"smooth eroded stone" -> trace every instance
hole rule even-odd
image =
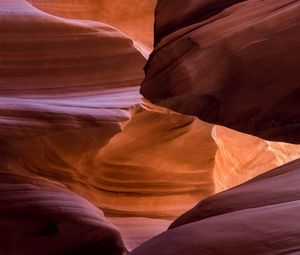
[[[221,125],[270,140],[300,144],[300,130],[299,126],[300,114],[300,89],[299,84],[300,74],[299,70],[300,60],[300,1],[286,0],[267,0],[265,1],[247,1],[225,8],[220,12],[199,22],[196,21],[175,31],[162,39],[157,45],[146,66],[146,78],[143,83],[141,91],[144,96],[152,102],[185,114],[198,116],[202,120],[212,123]],[[176,6],[181,6],[183,12],[171,12],[173,16],[178,13],[184,13],[185,7],[181,5],[181,1],[172,1],[172,4],[161,7],[166,11],[169,5],[172,11]],[[167,11],[157,13],[156,21],[165,20],[164,16]],[[202,6],[205,1],[194,1],[194,5]],[[181,22],[185,22],[184,16]]]
[[[0,2],[0,31],[4,35],[0,43],[0,173],[17,175],[23,178],[40,178],[59,184],[83,197],[102,210],[120,229],[127,248],[133,249],[146,240],[164,231],[172,220],[206,197],[246,181],[259,174],[298,157],[300,153],[299,146],[288,144],[271,142],[219,126],[206,123],[195,117],[176,113],[143,100],[140,107],[131,108],[140,102],[139,86],[144,76],[142,69],[146,61],[144,48],[140,45],[148,45],[152,32],[150,26],[154,1],[75,0],[51,1],[40,0],[24,1],[11,0]],[[46,231],[49,226],[40,219],[27,218],[8,221],[17,233],[27,229],[26,224],[32,227],[34,233]],[[214,1],[198,2],[199,6],[190,4],[191,10],[183,12],[184,19],[194,16],[189,14],[195,6],[200,17],[206,11],[215,15],[226,8],[220,1],[212,9],[208,8]],[[161,0],[158,9],[163,8],[163,16],[176,19],[177,15],[167,15],[170,5],[161,6]],[[157,29],[165,24],[157,20],[156,25]],[[171,6],[184,8],[173,1]]]
[[[196,221],[197,221],[223,214],[254,208],[300,200],[300,195],[298,191],[300,179],[299,174],[300,160],[296,160],[289,163],[261,175],[243,184],[228,190],[209,197],[202,201],[189,211],[184,214],[174,221],[170,227],[173,228]]]
[[[180,29],[189,25],[197,23],[205,20],[221,12],[228,7],[235,4],[245,1],[245,0],[192,0],[181,1],[163,0],[159,0],[156,7],[155,13],[156,17],[155,24],[155,46],[161,40],[168,35]]]
[[[157,0],[78,0],[54,0],[50,1],[44,0],[28,0],[31,4],[44,11],[61,17],[100,21],[109,24],[123,32],[137,43],[148,51],[153,48],[153,33],[154,11]]]
[[[0,31],[1,35],[0,48],[0,173],[5,174],[15,174],[24,178],[31,177],[40,177],[59,183],[93,202],[93,198],[98,196],[99,187],[91,187],[85,177],[96,169],[91,167],[94,158],[97,153],[113,136],[121,131],[123,124],[131,118],[129,109],[140,101],[139,86],[144,76],[142,69],[146,61],[144,56],[137,48],[134,42],[118,30],[106,24],[94,21],[69,19],[51,15],[40,10],[23,0],[0,1]],[[13,224],[22,226],[23,219]],[[34,220],[30,220],[35,226]]]
[[[266,173],[240,186],[209,198],[198,205],[189,212],[182,216],[171,225],[171,229],[165,232],[142,245],[132,252],[131,255],[145,255],[152,254],[171,255],[192,255],[205,254],[209,255],[240,254],[261,254],[265,255],[282,254],[298,254],[300,250],[299,238],[300,232],[300,218],[299,214],[300,206],[299,195],[300,173],[299,175],[300,160],[297,160]]]
[[[100,210],[82,198],[67,190],[41,178],[27,178],[12,174],[0,174],[0,250],[2,254],[31,255],[40,255],[38,254],[51,255],[55,254],[59,255],[74,254],[74,255],[95,254],[120,255],[125,254],[126,250],[118,230],[115,226],[107,221]]]

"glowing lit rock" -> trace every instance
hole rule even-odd
[[[151,46],[152,38],[150,26],[153,18],[151,14],[155,1],[100,1],[74,0],[54,1],[32,0],[34,7],[25,1],[10,0],[0,2],[0,32],[4,35],[0,42],[0,139],[1,173],[16,175],[29,181],[43,179],[48,183],[64,186],[101,208],[109,219],[121,229],[122,236],[128,249],[132,249],[148,239],[164,231],[172,220],[201,200],[213,194],[244,182],[261,173],[299,157],[300,145],[273,142],[201,121],[197,118],[176,113],[142,100],[141,106],[128,110],[140,102],[139,87],[143,78],[143,67],[148,50]],[[165,5],[160,1],[157,10],[156,33],[161,28],[160,41],[148,65],[148,69],[154,68],[152,62],[159,63],[158,67],[162,71],[156,78],[168,77],[167,83],[173,84],[173,75],[187,85],[186,74],[194,75],[199,65],[186,65],[182,69],[172,69],[186,57],[177,59],[167,66],[159,66],[169,60],[164,55],[156,62],[156,57],[168,47],[170,38],[180,36],[196,12],[199,19],[211,17],[208,21],[217,18],[223,21],[236,16],[228,10],[238,11],[244,4],[228,8],[218,1],[189,1],[194,4],[182,6],[174,0]],[[20,226],[36,225],[32,220],[20,222]],[[125,35],[111,26],[95,21],[104,21],[121,30]],[[185,100],[187,110],[192,104],[194,100]],[[175,9],[180,9],[181,16],[173,15]],[[222,35],[217,33],[222,44],[225,40]],[[214,25],[210,35],[214,34]],[[207,42],[213,38],[207,37]]]
[[[156,237],[142,245],[132,252],[131,255],[137,255],[141,254],[145,255],[158,253],[162,255],[192,255],[202,253],[210,255],[222,254],[276,254],[287,253],[291,254],[296,253],[300,249],[298,237],[300,233],[299,217],[300,201],[299,191],[300,179],[299,169],[300,165],[300,160],[297,160],[259,176],[249,182],[227,191],[210,197],[200,203],[190,211],[181,216],[171,225],[171,229]]]
[[[143,47],[146,46],[146,50],[152,49],[153,45],[154,8],[156,4],[156,0],[96,0],[98,1],[90,0],[54,0],[50,1],[44,0],[27,0],[35,6],[48,13],[63,17],[90,20],[95,20],[107,23],[120,30]]]

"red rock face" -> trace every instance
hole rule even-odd
[[[63,17],[90,20],[94,20],[107,23],[118,29],[134,40],[137,43],[148,50],[152,49],[153,45],[153,37],[154,9],[156,4],[156,0],[102,0],[98,1],[90,0],[82,0],[78,1],[74,0],[53,0],[50,2],[46,0],[27,0],[32,4],[38,8],[52,14]]]
[[[135,255],[141,254],[145,255],[158,253],[164,255],[170,254],[174,255],[215,254],[298,254],[300,250],[298,238],[300,232],[299,219],[299,190],[300,178],[299,173],[300,161],[298,160],[276,169],[235,188],[211,197],[203,201],[191,210],[179,218],[171,225],[171,229],[157,237],[145,243],[130,254]]]
[[[299,132],[300,107],[299,102],[300,93],[298,81],[300,78],[298,69],[300,57],[299,43],[300,31],[300,8],[299,1],[285,0],[276,1],[272,0],[265,1],[245,1],[225,8],[225,4],[213,5],[213,1],[192,1],[185,10],[180,1],[162,1],[158,3],[156,29],[159,42],[151,56],[146,69],[146,78],[142,86],[142,94],[151,101],[179,112],[196,116],[205,121],[222,125],[267,139],[296,143],[300,143]],[[183,10],[178,18],[173,18],[174,9]],[[215,11],[206,13],[208,3],[214,6]],[[176,24],[180,29],[176,30],[167,24]],[[213,12],[220,12],[212,16]]]
[[[300,154],[300,145],[265,140],[224,127],[204,122],[195,116],[184,115],[151,103],[138,93],[144,76],[143,67],[152,46],[152,30],[155,0],[64,0],[60,1],[30,0],[0,0],[0,86],[0,186],[3,202],[0,206],[0,251],[19,255],[46,254],[122,254],[166,230],[174,219],[207,197],[240,184],[260,174],[298,158]],[[252,123],[245,113],[250,99],[256,103],[262,103],[260,90],[253,92],[254,87],[243,88],[240,84],[250,86],[247,80],[231,84],[228,77],[245,75],[244,69],[253,73],[253,63],[267,52],[251,47],[269,40],[253,41],[258,33],[272,37],[288,28],[297,28],[297,14],[281,21],[272,22],[281,12],[284,17],[298,6],[288,1],[284,8],[281,2],[268,1],[238,3],[234,1],[188,1],[184,4],[178,1],[159,1],[156,11],[155,32],[157,46],[146,67],[147,75],[144,86],[146,93],[156,91],[162,105],[183,109],[187,113],[206,104],[215,93],[221,93],[230,107],[234,107],[243,99],[246,103],[233,112],[225,108],[221,112],[232,118],[239,118],[241,125]],[[198,214],[201,204],[174,222],[172,226],[192,224],[202,220],[203,213]],[[213,205],[215,211],[227,213],[226,200],[233,208],[244,210],[245,201],[234,203],[226,197]],[[165,91],[166,86],[186,98],[186,88],[193,91],[191,100],[184,100],[174,107],[174,96]],[[291,87],[289,81],[297,77],[292,68],[286,73],[287,86],[277,91],[284,99]],[[204,88],[212,94],[203,100],[193,100],[201,91],[198,85],[204,76],[207,83]],[[243,65],[230,69],[232,58],[240,52]],[[298,102],[291,99],[288,106],[283,100],[283,108],[292,113]],[[269,97],[271,101],[265,101],[265,111],[271,113],[274,98]],[[293,132],[279,140],[296,142]],[[281,54],[294,48],[293,43],[276,54],[283,59]],[[196,229],[187,235],[196,241],[199,234]],[[248,214],[240,214],[241,224],[251,218]],[[260,197],[255,195],[250,202],[258,206]],[[281,188],[274,196],[289,196]],[[214,78],[220,82],[213,89],[209,86]],[[241,98],[236,93],[248,93],[249,99]],[[190,47],[190,41],[197,40],[201,45]],[[264,112],[254,114],[261,121]],[[234,220],[228,216],[228,229]],[[244,37],[252,40],[245,47]],[[282,39],[273,41],[275,49]],[[209,63],[203,72],[202,61]],[[181,55],[183,49],[193,53]],[[243,55],[248,46],[252,52]],[[189,251],[184,244],[181,253]],[[211,67],[218,72],[205,72]],[[286,54],[287,59],[298,55]],[[238,190],[237,194],[250,193]],[[178,234],[185,241],[185,235]],[[271,90],[266,86],[265,93]],[[168,237],[165,244],[169,247]],[[275,229],[281,226],[271,225]]]
[[[11,174],[1,174],[0,179],[0,226],[1,230],[0,239],[0,249],[2,254],[27,254],[36,255],[40,254],[51,255],[56,254],[60,255],[71,254],[97,254],[120,255],[125,254],[126,249],[121,239],[120,233],[111,223],[107,222],[102,212],[91,204],[71,192],[52,184],[47,180],[21,177]]]
[[[184,2],[177,1],[163,0],[159,0],[156,7],[155,32],[155,46],[161,40],[168,35],[185,27],[205,20],[218,14],[227,8],[235,4],[242,2],[246,0],[229,0],[225,1],[213,0],[188,0]]]
[[[139,102],[139,85],[144,77],[142,69],[146,60],[131,40],[119,31],[106,24],[92,21],[67,19],[50,15],[37,9],[25,1],[14,0],[0,2],[0,33],[2,34],[0,44],[0,135],[1,175],[0,180],[4,183],[3,190],[7,189],[8,198],[12,205],[3,204],[3,210],[14,218],[4,218],[3,228],[8,229],[10,233],[2,232],[0,239],[0,251],[6,254],[75,254],[90,253],[121,254],[125,249],[122,245],[120,234],[112,224],[104,222],[107,226],[101,226],[104,216],[99,212],[99,216],[89,219],[90,209],[86,207],[84,199],[77,199],[69,191],[59,190],[55,193],[41,187],[40,197],[33,201],[28,198],[36,196],[36,192],[27,189],[27,182],[20,189],[18,198],[13,197],[14,190],[9,191],[10,182],[6,183],[6,175],[12,175],[21,180],[25,179],[34,183],[36,178],[42,178],[51,183],[71,189],[80,194],[85,193],[84,197],[89,198],[91,187],[84,179],[90,169],[92,159],[100,148],[105,145],[112,136],[121,131],[123,125],[130,117],[129,108]],[[57,233],[47,235],[47,229],[62,223],[62,230]],[[62,217],[51,212],[65,211]],[[67,211],[73,202],[75,212]],[[46,234],[39,243],[39,232]],[[68,192],[60,202],[60,193]],[[25,203],[17,207],[20,198]],[[38,242],[39,246],[34,247],[34,242]],[[47,199],[51,194],[53,201]],[[97,210],[94,206],[89,205],[93,210]],[[27,215],[22,218],[23,213]]]
[[[300,196],[297,191],[299,182],[299,174],[300,160],[296,160],[259,176],[243,184],[229,190],[210,197],[202,201],[192,209],[175,220],[169,228],[173,228],[196,221],[223,214],[254,208],[256,208],[295,201],[299,200]]]
[[[138,87],[143,77],[142,67],[146,60],[134,46],[131,40],[112,27],[98,22],[65,19],[47,14],[33,7],[25,1],[8,1],[1,4],[1,24],[0,29],[3,36],[0,43],[1,68],[0,93],[1,133],[1,139],[11,141],[12,137],[27,138],[37,134],[49,134],[49,130],[54,132],[72,129],[102,127],[102,137],[104,142],[121,129],[119,124],[130,119],[128,109],[139,101]],[[132,59],[131,65],[126,62],[128,58]],[[113,100],[118,97],[117,103]]]

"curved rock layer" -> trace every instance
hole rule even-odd
[[[244,184],[232,189],[209,198],[203,201],[190,211],[180,217],[171,225],[171,229],[142,245],[130,254],[135,255],[141,254],[145,255],[158,253],[164,255],[195,255],[200,253],[207,254],[273,254],[299,254],[300,248],[298,237],[300,233],[299,217],[300,201],[299,193],[300,177],[300,160],[296,160],[288,164],[264,174]]]
[[[74,0],[53,0],[50,2],[46,0],[28,0],[30,3],[44,11],[58,16],[69,18],[95,20],[107,23],[115,27],[123,32],[135,41],[138,42],[148,50],[153,49],[153,36],[154,10],[157,0],[102,0],[98,1],[90,0],[82,0],[78,1]]]
[[[189,0],[185,1],[159,0],[156,7],[155,14],[156,17],[155,22],[155,45],[157,45],[163,38],[176,31],[180,29],[193,24],[198,23],[216,15],[221,12],[225,9],[235,4],[242,2],[246,0],[228,0],[224,1],[216,0]]]
[[[298,67],[300,63],[300,50],[298,40],[300,36],[300,2],[293,0],[268,0],[264,1],[252,0],[250,1],[218,1],[220,5],[214,5],[214,1],[188,1],[192,4],[182,6],[181,1],[159,1],[156,20],[158,37],[163,37],[159,33],[168,27],[168,20],[180,28],[169,34],[161,32],[165,37],[159,42],[151,56],[146,68],[146,78],[142,86],[142,94],[152,102],[185,114],[194,115],[207,122],[218,124],[270,140],[294,143],[300,143],[299,129],[300,89],[298,82],[300,78]],[[215,6],[217,11],[205,13],[207,3]],[[175,9],[180,9],[183,17],[173,18]],[[225,3],[237,3],[228,7]]]
[[[3,37],[0,43],[0,88],[1,140],[20,138],[52,133],[72,129],[74,133],[80,128],[92,128],[97,127],[102,129],[102,136],[101,143],[105,143],[112,135],[121,130],[121,123],[128,120],[130,116],[128,110],[133,105],[139,102],[138,86],[143,76],[141,69],[146,60],[134,46],[132,41],[110,26],[92,21],[84,21],[65,19],[49,15],[33,7],[25,1],[7,1],[1,4],[1,21],[0,30]],[[133,60],[128,65],[128,59]]]
[[[146,60],[134,42],[117,30],[104,23],[84,20],[88,18],[103,19],[92,16],[91,11],[109,4],[104,1],[75,1],[54,1],[50,3],[40,0],[34,1],[35,6],[55,14],[79,19],[64,18],[53,16],[33,7],[25,1],[10,0],[0,2],[0,31],[4,36],[0,43],[0,173],[17,175],[19,180],[33,181],[41,178],[69,189],[88,200],[101,209],[120,229],[127,248],[131,249],[166,229],[172,219],[190,208],[200,200],[216,192],[224,190],[248,180],[261,173],[299,157],[300,145],[271,142],[222,127],[206,123],[195,117],[181,115],[142,100],[141,105],[129,110],[140,101],[139,86],[143,78],[142,68]],[[127,12],[123,1],[119,1],[122,11]],[[135,12],[131,4],[128,13]]]
[[[112,136],[121,131],[124,124],[130,117],[129,108],[138,103],[140,99],[138,86],[143,78],[142,68],[145,63],[145,59],[129,38],[125,37],[122,33],[108,25],[93,21],[65,19],[47,14],[35,8],[25,1],[13,0],[0,2],[0,31],[2,35],[0,45],[0,137],[1,173],[17,175],[21,177],[31,177],[42,176],[60,183],[71,189],[75,190],[74,186],[81,190],[86,190],[88,185],[82,173],[88,172],[90,161],[96,155],[98,150],[107,143]]]
[[[140,98],[138,87],[143,77],[142,68],[145,62],[145,57],[134,47],[133,42],[115,29],[105,24],[92,21],[86,21],[66,19],[49,15],[33,7],[25,1],[7,1],[1,3],[0,17],[1,21],[0,31],[2,35],[0,51],[0,99],[0,139],[2,143],[14,147],[14,142],[22,143],[22,139],[31,139],[51,135],[61,139],[61,143],[68,142],[76,142],[76,138],[83,140],[99,133],[97,142],[100,147],[106,143],[108,139],[121,130],[122,126],[130,117],[129,108],[139,102]],[[9,154],[13,153],[8,146],[0,148]],[[47,160],[51,159],[51,149],[40,153],[48,153]]]
[[[224,190],[248,180],[259,174],[299,157],[300,153],[300,146],[281,143],[269,142],[224,128],[207,124],[195,118],[155,109],[144,110],[138,107],[134,111],[131,120],[123,127],[121,133],[111,125],[74,128],[67,128],[40,134],[34,130],[32,135],[21,139],[17,136],[10,138],[10,143],[3,143],[2,152],[7,156],[3,164],[11,171],[23,174],[38,175],[62,183],[73,191],[88,199],[103,210],[109,217],[144,217],[172,219],[187,210],[198,201],[216,192]]]
[[[215,156],[214,175],[215,192],[219,192],[240,184],[245,182],[260,174],[291,161],[300,158],[300,145],[291,144],[279,142],[273,142],[261,139],[257,137],[238,132],[221,126],[213,126],[212,134],[218,148],[217,152]]]
[[[33,7],[25,1],[8,1],[8,4],[2,4],[1,11],[1,32],[4,36],[1,40],[1,95],[20,95],[24,97],[29,94],[30,98],[44,95],[54,98],[63,92],[63,99],[73,98],[75,92],[79,96],[83,94],[89,95],[109,89],[138,86],[143,76],[141,68],[146,60],[134,46],[131,40],[126,37],[117,30],[105,24],[92,21],[88,21],[65,19],[47,14]],[[128,65],[128,59],[133,60]]]
[[[95,163],[101,174],[92,180],[95,186],[100,186],[115,192],[114,205],[110,202],[110,207],[121,211],[121,215],[126,213],[132,216],[143,216],[163,218],[171,218],[190,207],[195,201],[197,197],[205,197],[214,192],[213,174],[214,158],[217,147],[211,135],[211,125],[203,123],[187,116],[157,112],[151,112],[137,109],[131,120],[125,127],[122,132],[112,138],[104,148],[99,151],[95,159]]]
[[[82,255],[85,254],[97,254],[120,255],[125,254],[126,250],[119,232],[111,223],[107,222],[102,212],[91,204],[73,193],[62,188],[55,186],[48,181],[42,179],[21,177],[11,174],[0,174],[0,226],[1,230],[0,237],[0,249],[2,254],[31,255],[40,254],[51,255],[55,254],[59,255],[72,254]]]

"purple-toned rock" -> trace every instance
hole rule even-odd
[[[270,255],[279,254],[298,254],[300,251],[299,237],[300,233],[300,218],[299,214],[300,206],[300,198],[299,194],[300,180],[300,160],[297,160],[262,175],[244,184],[223,193],[210,197],[202,202],[190,211],[180,217],[172,224],[170,229],[157,237],[147,242],[136,249],[129,255],[148,255],[152,254],[169,255],[192,255],[205,254],[209,255],[256,254]]]
[[[213,1],[189,1],[191,5],[176,1],[159,1],[156,14],[156,38],[157,45],[146,66],[146,78],[143,83],[141,91],[144,96],[152,102],[185,114],[194,115],[205,121],[221,125],[270,140],[300,143],[300,99],[299,73],[300,57],[300,2],[291,0],[241,1],[241,3],[232,4],[239,1],[218,1],[218,5],[213,5]]]
[[[97,208],[82,198],[63,188],[54,185],[50,182],[42,179],[21,177],[11,174],[1,174],[0,177],[0,248],[1,254],[28,255],[65,255],[69,254],[76,255],[93,254],[118,255],[125,254],[125,249],[119,231],[110,223],[105,218],[102,212]]]

